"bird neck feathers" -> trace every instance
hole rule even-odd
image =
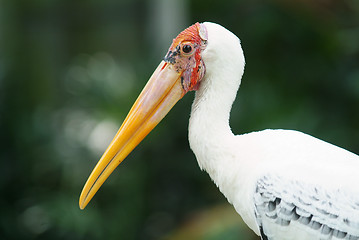
[[[229,146],[231,141],[234,136],[229,125],[229,118],[232,105],[239,87],[244,69],[244,58],[239,39],[235,35],[219,25],[212,23],[204,23],[208,32],[208,45],[202,54],[202,58],[206,67],[206,73],[199,87],[194,100],[189,124],[189,139],[191,148],[194,152],[201,168],[205,169],[211,176],[215,180],[220,162],[224,159],[226,154],[231,154],[226,150]]]

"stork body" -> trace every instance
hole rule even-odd
[[[189,125],[189,138],[190,146],[196,156],[200,168],[205,170],[250,228],[264,239],[282,240],[287,239],[346,239],[354,240],[359,238],[359,157],[350,152],[300,132],[289,130],[267,130],[234,136],[229,125],[229,119],[231,108],[241,81],[245,63],[239,39],[225,28],[213,23],[203,23],[192,26],[180,34],[174,41],[165,59],[165,63],[160,65],[143,91],[108,149],[91,175],[83,190],[80,200],[80,206],[84,207],[111,172],[133,148],[128,146],[138,134],[140,140],[144,137],[140,130],[147,127],[147,120],[137,126],[133,114],[139,111],[152,121],[167,103],[167,98],[173,99],[173,93],[168,93],[169,97],[158,100],[159,104],[144,113],[139,110],[146,104],[150,96],[157,95],[157,88],[153,88],[152,78],[162,78],[162,73],[168,78],[177,79],[170,92],[179,90],[181,97],[189,90],[197,90],[192,109]],[[172,68],[180,75],[174,77],[166,71]],[[134,128],[127,140],[127,129]],[[164,110],[166,114],[173,105],[171,102],[169,109]],[[145,135],[155,126],[151,126]],[[188,50],[189,44],[193,52]],[[165,115],[161,115],[159,121]]]
[[[244,59],[239,40],[231,33],[217,25],[206,23],[209,37],[215,44],[209,40],[207,48],[203,53],[203,59],[206,65],[207,72],[196,94],[192,109],[189,127],[189,137],[190,145],[196,156],[200,167],[208,172],[210,176],[222,192],[252,230],[259,234],[262,227],[262,234],[266,235],[268,239],[328,239],[332,238],[347,239],[359,239],[359,157],[350,152],[300,132],[289,130],[267,130],[234,136],[230,129],[229,122],[230,110],[238,89],[243,71]]]

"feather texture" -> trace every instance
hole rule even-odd
[[[268,239],[277,239],[284,235],[289,237],[285,239],[359,239],[359,200],[359,196],[341,189],[336,189],[333,191],[328,190],[320,186],[315,186],[290,179],[285,179],[277,176],[267,175],[258,180],[256,190],[254,195],[255,213],[258,225],[263,228],[264,233]]]

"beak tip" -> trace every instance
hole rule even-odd
[[[86,199],[83,198],[82,193],[79,199],[79,208],[82,210],[87,206]]]
[[[85,204],[81,203],[79,203],[79,208],[82,210],[84,210],[86,206]]]

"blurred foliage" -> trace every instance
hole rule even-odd
[[[178,32],[194,22],[211,21],[218,22],[238,35],[241,39],[247,62],[241,90],[232,111],[231,125],[235,134],[270,128],[284,128],[301,130],[359,154],[359,4],[358,0],[326,1],[296,0],[290,1],[280,0],[264,1],[241,0],[205,1],[127,0],[53,1],[36,0],[32,1],[0,1],[0,8],[0,239],[245,239],[253,239],[253,234],[240,222],[240,217],[226,215],[229,207],[235,213],[205,173],[200,171],[187,141],[187,125],[193,93],[187,95],[115,172],[84,211],[78,209],[78,198],[83,185],[92,169],[123,120],[131,105]]]

